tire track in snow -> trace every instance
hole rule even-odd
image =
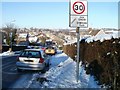
[[[29,88],[32,83],[34,79],[34,77],[33,79],[34,74],[24,74],[26,75],[22,75],[14,84],[15,85],[13,85],[9,88]]]

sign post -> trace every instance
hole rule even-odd
[[[76,70],[76,79],[78,83],[79,77],[79,64],[80,52],[80,41],[79,43],[80,39],[80,32],[79,27],[76,28],[77,38],[77,57]]]
[[[87,0],[71,0],[69,4],[70,4],[69,7],[70,5],[69,10],[70,11],[69,15],[70,13],[69,18],[69,26],[75,28],[76,28],[77,38],[77,56],[76,71],[76,80],[78,83],[79,77],[79,63],[80,59],[79,61],[80,57],[80,28],[87,28],[88,26],[88,18],[87,11],[88,13],[87,6]]]

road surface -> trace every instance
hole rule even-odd
[[[0,70],[2,74],[2,89],[9,88],[26,88],[26,86],[30,83],[27,83],[31,80],[34,73],[38,73],[35,71],[29,71],[17,72],[17,69],[15,63],[16,65],[16,60],[17,56],[11,56],[7,57],[3,57],[2,60],[2,66],[1,64],[2,70]]]

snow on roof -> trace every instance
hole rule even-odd
[[[91,42],[100,40],[102,42],[105,40],[109,40],[113,38],[119,38],[120,36],[120,31],[109,31],[113,33],[105,34],[101,34],[94,36],[89,36],[91,35],[84,37],[85,35],[81,37],[80,36],[80,41],[83,39],[85,39],[86,42],[89,43]],[[76,42],[77,42],[76,38],[75,40],[70,40],[63,44],[66,45],[72,44]],[[107,30],[107,32],[108,32],[108,31]]]
[[[67,45],[72,44],[77,42],[77,38],[74,38],[74,40],[65,40],[68,41],[63,44],[63,45]]]
[[[111,34],[104,34],[90,37],[85,40],[88,44],[89,43],[91,42],[100,40],[102,42],[105,40],[109,40],[113,38],[119,38],[120,36],[118,36],[118,33],[115,33]]]
[[[39,37],[34,36],[36,37],[29,37],[29,41],[32,42],[36,42],[38,38]]]
[[[52,41],[52,39],[48,39],[45,41]]]
[[[42,49],[26,49],[24,50],[31,51],[42,51]]]
[[[28,33],[20,33],[19,36],[20,37],[26,38],[27,34]]]

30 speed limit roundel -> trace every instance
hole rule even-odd
[[[73,11],[77,14],[82,14],[85,10],[85,5],[81,2],[78,1],[74,3],[72,9],[73,7]]]

